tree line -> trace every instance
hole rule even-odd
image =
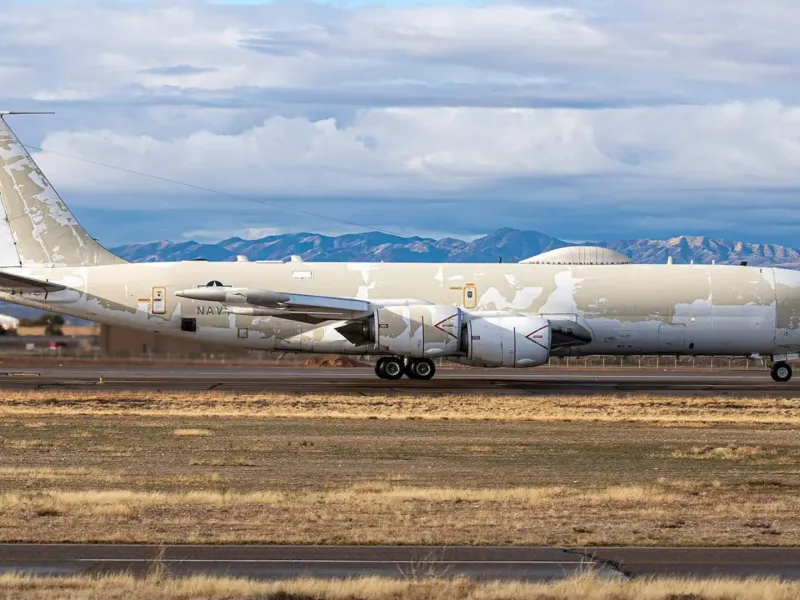
[[[44,314],[34,319],[20,319],[20,327],[45,327],[45,335],[56,336],[63,335],[62,327],[64,326],[65,322],[64,316],[52,314]]]

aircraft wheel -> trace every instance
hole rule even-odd
[[[777,362],[772,366],[771,371],[771,375],[773,379],[777,382],[788,382],[792,377],[792,368],[788,363],[784,362]]]
[[[406,366],[406,373],[409,378],[419,380],[429,380],[435,375],[435,364],[429,359],[411,359]]]
[[[375,365],[375,372],[378,377],[382,379],[386,379],[385,369],[385,365],[386,357],[381,357],[383,358],[379,358]]]
[[[398,380],[403,377],[405,370],[405,366],[402,359],[398,357],[388,357],[383,359],[384,361],[383,369],[384,379]]]

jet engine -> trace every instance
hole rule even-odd
[[[373,329],[372,334],[376,346],[385,352],[402,356],[416,358],[450,356],[459,353],[463,314],[459,308],[447,305],[433,305],[418,304],[401,306],[388,306],[376,310],[371,320]]]
[[[496,367],[535,367],[546,363],[550,355],[553,329],[549,320],[539,317],[514,314],[498,314],[490,315],[471,314],[451,305],[408,304],[380,307],[368,318],[350,322],[337,328],[338,332],[355,345],[372,344],[382,353],[411,358],[427,358],[444,357],[466,365]]]
[[[465,323],[461,349],[464,356],[457,360],[461,363],[476,366],[501,367],[535,367],[546,363],[550,355],[552,332],[549,320],[539,317],[516,315],[490,317],[473,317]]]

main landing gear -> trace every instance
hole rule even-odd
[[[375,368],[375,373],[379,378],[391,380],[400,380],[405,374],[409,379],[422,380],[429,380],[435,375],[435,364],[429,359],[404,359],[400,357],[382,357],[377,362]]]
[[[774,381],[779,382],[788,382],[792,377],[792,370],[791,366],[787,363],[782,361],[774,363],[771,369],[771,375]]]

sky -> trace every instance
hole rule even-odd
[[[795,0],[740,0],[382,1],[18,0],[0,0],[0,105],[1,109],[56,111],[54,116],[13,117],[10,122],[25,143],[41,149],[33,155],[81,222],[107,246],[157,240],[214,242],[229,237],[303,231],[337,234],[372,228],[407,235],[474,237],[502,227],[533,229],[566,239],[582,240],[701,235],[800,246],[800,46],[795,42],[800,20]]]

